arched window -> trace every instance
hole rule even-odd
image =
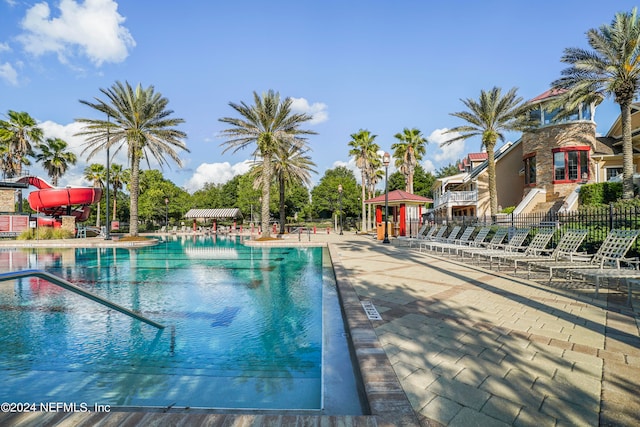
[[[558,183],[585,182],[589,179],[589,157],[590,147],[586,146],[574,146],[572,147],[563,147],[552,150],[553,154],[553,170],[554,175],[553,182]]]

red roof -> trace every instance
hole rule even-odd
[[[472,153],[468,154],[468,157],[470,161],[482,161],[487,160],[488,156],[489,155],[485,152],[481,152],[483,153]]]
[[[388,193],[388,202],[392,202],[396,203],[401,202],[412,202],[420,204],[425,203],[431,203],[434,201],[430,198],[429,198],[409,193],[405,191],[401,190],[393,190]],[[385,202],[385,195],[383,194],[378,196],[371,199],[366,200],[365,203],[372,204]]]
[[[531,103],[544,100],[550,98],[557,96],[567,91],[564,89],[550,89],[548,90],[529,101]]]

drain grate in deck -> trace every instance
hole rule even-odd
[[[382,318],[375,307],[371,301],[361,301],[361,304],[369,320],[382,320]]]

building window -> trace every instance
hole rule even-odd
[[[563,182],[576,182],[587,181],[589,178],[589,147],[564,147],[553,150],[554,183]]]
[[[606,168],[606,181],[608,181],[613,178],[623,173],[623,168],[621,167],[610,167]]]
[[[535,154],[529,156],[524,159],[524,167],[525,185],[532,185],[536,183],[536,158]]]

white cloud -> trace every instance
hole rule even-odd
[[[234,177],[234,176],[244,174],[250,169],[253,164],[253,160],[245,160],[245,161],[232,165],[228,162],[216,163],[202,163],[196,170],[193,176],[189,179],[185,185],[186,191],[193,192],[203,188],[208,183],[220,184],[225,183]]]
[[[106,152],[101,152],[97,154],[89,160],[87,160],[88,153],[82,153],[86,147],[84,138],[74,135],[82,130],[83,124],[75,122],[65,125],[59,124],[52,121],[45,121],[37,124],[43,131],[45,138],[59,138],[65,141],[68,145],[68,149],[75,154],[77,158],[77,162],[60,180],[59,185],[87,185],[88,183],[83,177],[84,168],[91,163],[103,163],[106,167]],[[127,168],[128,162],[126,148],[117,153],[110,152],[111,160],[111,164],[120,164]],[[34,162],[32,168],[32,173],[47,178],[46,173],[39,165]]]
[[[431,156],[437,163],[454,163],[466,155],[465,146],[465,141],[463,140],[457,141],[447,145],[441,145],[445,142],[460,135],[459,133],[444,133],[449,129],[445,128],[443,129],[436,129],[427,138],[430,143],[434,143],[433,147],[437,147],[435,153]]]
[[[323,103],[317,102],[310,105],[308,101],[304,98],[291,98],[292,102],[291,107],[292,112],[297,113],[304,113],[309,115],[313,118],[308,122],[311,124],[318,124],[324,122],[328,120],[328,106]]]
[[[35,5],[28,10],[21,24],[25,32],[19,38],[27,51],[37,56],[51,52],[56,53],[61,62],[68,63],[67,58],[79,52],[89,58],[96,66],[100,66],[103,62],[122,62],[129,54],[128,50],[135,46],[135,42],[128,29],[121,25],[126,20],[117,11],[118,4],[112,0],[86,0],[81,3],[71,0],[61,0],[59,7],[60,13],[58,17],[52,17],[48,3],[42,2]]]
[[[423,160],[422,166],[425,171],[425,172],[429,172],[434,173],[436,170],[436,168],[434,164],[431,160],[425,160],[424,162]]]
[[[18,86],[18,74],[15,68],[11,64],[7,62],[8,63],[0,64],[0,80],[4,80],[9,84],[14,86]]]

